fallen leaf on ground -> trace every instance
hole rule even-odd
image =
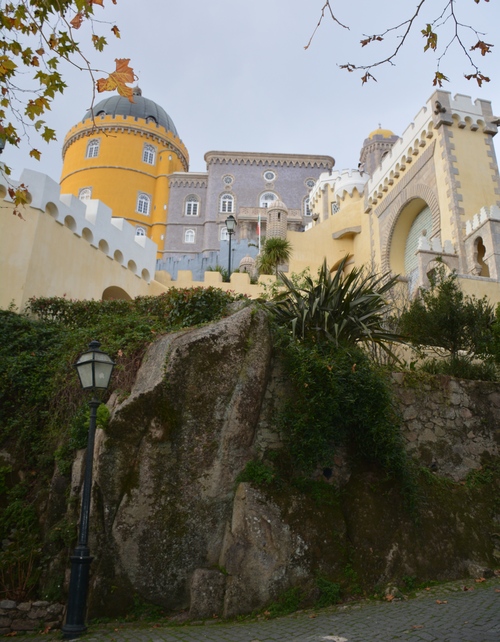
[[[481,583],[486,581],[487,580],[483,577],[479,578],[478,578],[474,581],[477,583]]]
[[[423,628],[423,625],[414,625],[413,624],[412,629],[419,629]]]
[[[390,602],[390,601],[394,600],[395,595],[388,594],[385,599]]]
[[[472,587],[463,586],[462,589],[464,591],[472,591],[475,589]]]
[[[436,600],[436,603],[439,604],[446,604],[448,603],[447,600]]]

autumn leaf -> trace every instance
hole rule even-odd
[[[436,603],[440,605],[442,604],[446,604],[448,603],[447,600],[436,600]]]
[[[94,34],[92,37],[92,41],[94,46],[97,50],[102,52],[104,48],[107,43],[106,39],[102,36],[98,36]]]
[[[103,0],[91,0],[91,4],[95,4],[100,6],[104,6]],[[116,4],[116,2],[113,3]]]
[[[119,29],[115,24],[111,29],[111,30],[113,33],[117,38],[121,38],[121,35]]]
[[[435,75],[433,82],[433,86],[437,86],[442,87],[442,85],[443,81],[447,82],[449,79],[441,72],[436,72]]]
[[[377,82],[376,78],[371,74],[372,73],[367,72],[361,78],[363,86],[369,79],[375,80],[373,81]]]
[[[112,91],[116,90],[122,96],[127,97],[130,102],[133,102],[133,91],[131,87],[127,87],[127,83],[132,83],[136,78],[133,70],[129,65],[130,59],[116,59],[116,70],[106,78],[98,79],[96,84],[98,92],[101,93],[105,91]]]
[[[487,580],[483,577],[475,579],[476,584],[477,583],[481,583],[486,581]]]
[[[480,50],[482,56],[484,56],[488,53],[491,53],[491,49],[494,45],[486,43],[483,41],[479,40],[475,45],[470,48],[471,51],[478,49]]]
[[[32,149],[29,153],[29,155],[39,161],[41,156],[41,152],[36,149]]]
[[[83,21],[84,16],[82,12],[78,12],[75,16],[70,22],[71,26],[75,29],[79,29]]]
[[[17,216],[23,220],[25,220],[20,211],[18,206],[23,206],[27,204],[29,200],[29,195],[27,187],[23,182],[17,188],[9,187],[8,190],[8,194],[14,204],[14,209],[12,213]]]
[[[431,25],[427,23],[426,29],[421,30],[423,37],[427,39],[426,45],[424,47],[424,51],[427,51],[429,48],[435,51],[437,47],[438,38],[437,33],[434,32]]]
[[[479,87],[481,87],[483,82],[490,82],[490,78],[485,76],[479,72],[475,72],[477,73],[466,75],[465,74],[465,78],[468,80],[475,79]]]
[[[360,43],[362,47],[363,47],[374,41],[383,41],[383,37],[379,35],[373,35],[361,40]]]

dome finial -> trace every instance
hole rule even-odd
[[[142,91],[138,85],[133,88],[133,95],[136,96],[142,96]]]

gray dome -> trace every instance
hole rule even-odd
[[[120,115],[135,118],[140,118],[145,120],[151,118],[160,126],[171,132],[178,137],[178,133],[172,120],[163,108],[151,100],[143,97],[140,88],[134,88],[134,101],[132,104],[127,98],[116,95],[105,99],[99,102],[93,109],[94,116],[96,117],[103,113],[107,115],[114,116]],[[84,116],[83,121],[93,117],[90,109]]]

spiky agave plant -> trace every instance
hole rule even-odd
[[[331,342],[337,347],[372,342],[378,344],[387,352],[391,354],[390,343],[403,342],[402,336],[389,330],[385,325],[386,314],[389,308],[384,295],[396,284],[398,277],[390,277],[386,274],[382,275],[370,274],[361,268],[355,268],[347,274],[344,271],[348,259],[347,255],[332,274],[324,260],[316,281],[306,276],[303,287],[297,287],[284,273],[279,274],[285,288],[267,305],[279,325],[283,327],[289,327],[294,337],[316,343]]]

